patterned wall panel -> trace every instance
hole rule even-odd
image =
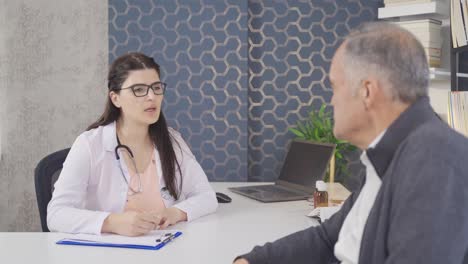
[[[247,43],[247,2],[230,0],[173,0],[169,1],[143,0],[109,0],[109,57],[110,63],[118,56],[130,51],[140,51],[153,57],[162,67],[162,79],[168,83],[168,90],[165,96],[163,110],[170,125],[180,131],[210,179],[214,181],[247,181],[247,129],[248,121],[247,88],[248,84]]]
[[[359,0],[333,0],[271,1],[249,0],[248,8],[249,16],[249,147],[249,180],[256,181],[274,180],[278,177],[290,140],[294,137],[287,129],[296,125],[297,121],[304,121],[310,109],[318,109],[323,102],[329,104],[332,94],[327,76],[332,56],[346,34],[354,27],[365,21],[376,20],[377,7],[381,5],[381,1]]]
[[[141,51],[154,57],[162,66],[162,78],[169,84],[164,111],[170,125],[181,132],[211,180],[222,181],[232,180],[271,181],[278,177],[290,140],[293,136],[287,129],[305,118],[311,109],[316,109],[323,103],[329,103],[332,95],[327,77],[330,61],[338,45],[350,29],[365,21],[375,20],[377,7],[381,4],[381,0],[274,0],[269,1],[251,0],[184,0],[168,1],[146,0],[109,0],[109,61],[129,51]]]

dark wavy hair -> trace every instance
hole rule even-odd
[[[162,171],[166,186],[170,194],[178,201],[182,184],[182,176],[180,180],[179,191],[176,187],[176,166],[181,174],[180,165],[176,157],[173,145],[173,141],[180,147],[176,139],[172,137],[168,130],[167,124],[161,109],[160,117],[157,122],[149,126],[149,134],[152,141],[158,150],[161,162]],[[108,75],[108,88],[109,92],[113,91],[119,93],[123,83],[127,78],[130,71],[149,69],[154,69],[160,76],[160,66],[155,62],[153,58],[147,56],[141,53],[134,52],[123,55],[115,60],[110,67]],[[108,95],[104,112],[97,121],[90,125],[87,130],[94,129],[98,127],[107,125],[118,120],[121,114],[121,110],[114,105]]]

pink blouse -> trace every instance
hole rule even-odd
[[[137,211],[142,212],[146,211],[161,212],[166,208],[160,193],[159,176],[157,173],[155,157],[154,152],[151,161],[146,169],[143,173],[140,173],[142,188],[142,192],[127,195],[127,201],[124,208],[124,211]],[[134,190],[138,190],[138,176],[134,172],[130,172],[130,183]]]

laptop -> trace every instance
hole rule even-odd
[[[335,144],[320,143],[294,139],[291,144],[286,157],[279,177],[274,184],[264,185],[258,185],[238,187],[233,187],[229,188],[232,192],[243,195],[262,202],[275,202],[301,200],[310,198],[313,194],[315,187],[316,180],[322,180],[335,148]]]

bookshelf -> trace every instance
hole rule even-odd
[[[468,10],[467,11],[468,0],[449,0],[451,5],[450,20],[451,21],[450,28],[451,35],[450,36],[450,58],[451,80],[451,91],[468,91],[468,64],[465,62],[468,57],[468,45],[466,45],[468,40],[466,29],[468,20],[467,16]],[[453,45],[456,41],[454,38],[458,39],[458,45]],[[460,32],[463,41],[460,41]],[[460,45],[461,42],[463,46],[453,47],[459,45]]]
[[[434,66],[440,66],[440,68],[430,68],[430,80],[429,93],[431,104],[436,112],[453,128],[468,137],[468,113],[465,107],[468,103],[468,93],[460,93],[455,91],[468,91],[468,0],[384,0],[385,7],[379,9],[378,18],[394,22],[412,32],[424,46],[429,63]]]
[[[429,18],[427,17],[438,19],[447,19],[450,13],[449,6],[443,1],[435,1],[435,2],[401,5],[395,6],[383,7],[378,9],[378,18],[387,20],[390,19],[407,20],[411,20],[423,18]]]
[[[440,0],[431,2],[412,4],[404,4],[382,7],[378,9],[378,18],[390,22],[397,22],[410,21],[424,19],[435,19],[442,22],[441,29],[441,38],[447,40],[450,36],[449,18],[450,16],[450,8],[448,0]],[[449,90],[451,69],[450,60],[450,53],[451,43],[444,41],[441,47],[441,63],[440,67],[430,67],[430,75],[431,83],[436,82],[438,89],[445,86],[445,90]]]
[[[448,81],[451,79],[450,76],[451,74],[449,70],[440,68],[429,68],[429,74],[431,81]]]
[[[451,36],[450,31],[450,0],[434,0],[430,2],[407,4],[402,3],[392,4],[387,4],[393,1],[385,1],[387,5],[378,9],[378,18],[390,22],[408,22],[426,19],[434,19],[442,22],[440,26],[440,35],[441,39],[440,54],[440,66],[430,68],[430,80],[429,93],[431,104],[436,112],[443,118],[447,119],[447,92],[451,90],[452,71],[451,58],[451,50],[452,44],[450,41]]]
[[[452,43],[454,42],[450,36],[450,44],[451,46],[450,51],[450,55],[451,83],[452,91],[468,91],[468,67],[465,65],[462,66],[460,62],[462,58],[466,59],[468,56],[468,45],[456,48],[453,48]]]

